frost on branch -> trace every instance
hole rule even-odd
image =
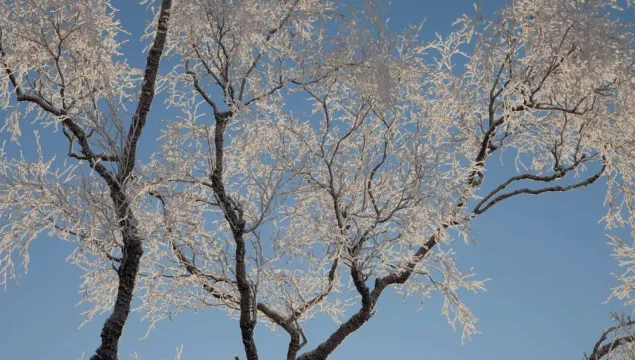
[[[14,275],[13,256],[20,253],[28,263],[28,244],[45,230],[51,235],[74,241],[78,246],[69,259],[86,270],[84,298],[96,306],[88,312],[89,320],[97,311],[115,307],[103,328],[101,345],[91,359],[116,359],[119,339],[129,313],[145,235],[153,232],[152,223],[140,226],[133,212],[144,204],[138,200],[137,188],[133,183],[137,144],[153,99],[157,74],[167,32],[171,0],[162,0],[152,47],[143,73],[128,66],[124,60],[119,59],[122,29],[109,0],[54,0],[42,1],[20,0],[0,3],[0,62],[3,76],[0,85],[0,106],[11,113],[2,129],[10,131],[14,141],[21,135],[17,119],[30,115],[37,128],[50,127],[66,138],[68,149],[66,156],[76,162],[76,166],[54,164],[53,160],[45,162],[41,149],[38,162],[23,159],[3,159],[5,181],[0,195],[8,199],[4,204],[0,266],[3,275]],[[125,104],[137,100],[135,114],[130,117]],[[16,223],[16,216],[25,216],[22,226]]]
[[[258,5],[247,2],[238,7],[219,2],[204,4],[186,1],[174,17],[186,16],[192,27],[169,41],[172,55],[183,60],[163,81],[170,95],[168,103],[182,109],[182,117],[169,123],[163,137],[163,148],[140,175],[165,222],[164,235],[151,237],[142,272],[142,309],[153,323],[184,309],[219,306],[235,316],[241,316],[240,292],[235,272],[236,252],[232,214],[235,210],[244,221],[248,276],[255,291],[254,307],[261,321],[294,333],[303,331],[299,324],[322,312],[341,322],[346,320],[348,309],[359,305],[359,285],[392,273],[447,222],[456,222],[464,218],[456,204],[469,196],[472,190],[466,181],[473,169],[463,163],[474,144],[462,144],[454,138],[473,127],[429,102],[433,96],[450,100],[454,94],[433,94],[429,82],[457,81],[451,72],[436,72],[436,64],[426,65],[425,54],[445,45],[443,38],[433,44],[418,44],[416,28],[402,38],[390,33],[378,18],[371,19],[379,27],[370,31],[358,26],[342,26],[341,33],[310,35],[307,31],[322,21],[333,21],[329,3],[285,2]],[[466,337],[473,333],[475,319],[457,297],[458,288],[481,289],[480,282],[472,282],[457,270],[449,252],[434,254],[434,283],[422,275],[427,287],[446,296],[445,313],[452,324],[462,323]],[[225,126],[222,152],[223,186],[229,200],[222,198],[214,184],[214,171],[219,165],[218,126]],[[306,106],[312,112],[297,114],[284,100],[291,95]],[[414,293],[421,285],[414,278],[404,286]],[[447,62],[456,52],[458,45],[443,53]],[[248,18],[250,26],[236,26]],[[436,115],[441,121],[428,121]],[[380,33],[383,41],[374,41]]]
[[[631,25],[620,18],[633,10],[610,0],[565,1],[515,0],[492,20],[478,16],[458,19],[456,31],[428,42],[419,39],[423,26],[413,26],[400,33],[389,31],[381,5],[366,1],[360,8],[328,1],[298,0],[271,1],[175,0],[173,9],[159,14],[147,29],[146,38],[162,32],[159,25],[168,14],[180,28],[167,36],[165,50],[174,66],[158,80],[170,106],[181,114],[164,122],[160,146],[147,162],[125,175],[125,199],[144,250],[138,274],[136,295],[150,326],[181,311],[217,307],[238,319],[248,360],[258,358],[253,329],[259,322],[290,334],[287,359],[324,359],[375,315],[383,291],[393,288],[406,296],[439,294],[445,300],[441,312],[452,326],[460,325],[464,339],[476,333],[476,318],[458,296],[463,291],[483,291],[484,283],[458,263],[451,246],[454,238],[470,239],[469,223],[493,207],[525,196],[577,190],[596,183],[607,184],[607,227],[633,226],[635,129],[634,38]],[[95,0],[97,14],[73,1],[51,1],[54,10],[15,9],[5,3],[26,30],[3,17],[3,61],[13,77],[44,100],[26,106],[24,112],[36,111],[43,124],[67,122],[59,108],[88,130],[85,137],[70,136],[70,157],[88,162],[99,175],[118,168],[122,121],[92,101],[118,109],[139,77],[123,63],[101,55],[118,51],[114,36],[121,31],[107,2]],[[24,214],[30,220],[43,205],[47,213],[59,214],[61,234],[72,234],[79,245],[71,259],[85,268],[85,300],[95,304],[88,317],[111,307],[123,238],[114,228],[119,215],[106,199],[108,182],[71,180],[60,179],[46,160],[28,166],[24,160],[7,160],[6,191],[46,199],[59,182],[73,186],[63,200],[8,204],[6,214]],[[305,322],[323,313],[341,323],[328,338],[303,354],[298,351],[306,345]],[[615,255],[627,269],[613,295],[631,302],[633,250],[628,244],[615,240]],[[21,252],[38,233],[8,222],[4,233],[25,235],[2,243],[10,253]],[[497,184],[486,176],[493,165],[507,179]],[[10,75],[2,87],[5,108],[13,87]],[[514,164],[496,164],[495,158],[510,154]],[[95,34],[81,20],[90,18],[101,31]],[[15,114],[5,127],[19,134]],[[96,61],[106,61],[95,73],[85,70]],[[96,151],[81,154],[73,149],[93,145]],[[64,44],[76,35],[78,50]],[[42,175],[32,178],[27,169],[34,166]],[[34,59],[20,63],[21,53]]]
[[[427,44],[417,40],[418,27],[394,39],[388,32],[349,27],[335,36],[324,34],[314,39],[297,37],[310,52],[285,53],[284,36],[261,29],[248,36],[249,27],[234,35],[231,21],[243,10],[245,19],[253,19],[249,7],[216,9],[214,21],[183,35],[172,49],[185,58],[165,82],[171,92],[170,104],[183,109],[184,119],[172,124],[166,133],[163,159],[189,160],[169,165],[170,172],[181,177],[181,184],[203,190],[215,165],[214,135],[220,114],[229,117],[223,151],[225,185],[247,222],[253,255],[250,259],[251,276],[262,304],[287,318],[297,311],[335,302],[338,315],[345,313],[347,294],[364,297],[374,279],[385,281],[405,275],[404,293],[439,291],[446,297],[445,313],[463,323],[466,336],[474,332],[474,318],[456,298],[456,288],[480,289],[483,283],[470,281],[454,267],[453,255],[442,250],[428,252],[427,247],[449,239],[438,233],[446,228],[466,225],[471,219],[510,197],[572,190],[585,187],[605,176],[610,186],[609,197],[629,196],[632,142],[632,35],[628,26],[610,17],[609,1],[574,2],[518,1],[501,13],[500,21],[460,18],[458,31]],[[499,184],[484,184],[487,161],[491,154],[509,152],[517,156],[509,180]],[[309,115],[292,112],[283,97],[301,93],[314,110]],[[623,206],[612,201],[607,223],[620,222]],[[250,39],[257,49],[254,53],[239,53],[243,43],[234,39]],[[211,228],[222,233],[224,209],[217,209],[218,217]],[[198,250],[199,270],[221,268],[202,259]],[[345,39],[364,39],[347,48],[336,46]],[[463,71],[457,71],[456,57],[468,58]],[[216,59],[213,49],[236,49]],[[472,55],[463,50],[467,41],[477,44]],[[260,94],[247,98],[240,89]],[[288,19],[291,29],[298,24],[293,16]],[[210,189],[205,201],[215,200]],[[432,276],[432,270],[441,273],[440,280]],[[227,233],[209,238],[228,239]],[[321,282],[325,297],[317,291]],[[308,71],[297,71],[310,63]]]
[[[232,212],[244,219],[247,271],[254,290],[253,308],[259,319],[292,333],[302,331],[300,324],[322,311],[343,322],[367,300],[370,315],[385,286],[396,285],[401,293],[427,295],[436,290],[445,298],[443,310],[451,324],[461,323],[466,339],[475,332],[475,318],[458,297],[460,289],[482,290],[484,283],[457,269],[448,234],[469,238],[469,221],[511,197],[573,190],[593,184],[603,176],[610,185],[609,198],[629,198],[633,126],[632,91],[632,37],[627,26],[609,18],[605,1],[579,3],[518,1],[501,13],[501,21],[462,18],[457,31],[427,44],[417,38],[422,27],[414,27],[399,35],[391,34],[377,18],[342,20],[335,5],[286,2],[264,4],[184,1],[181,15],[191,26],[170,40],[170,52],[182,61],[162,80],[169,94],[168,104],[182,110],[182,117],[169,123],[163,137],[163,147],[150,166],[143,169],[143,182],[155,192],[156,205],[165,220],[164,236],[155,237],[145,265],[150,280],[145,283],[142,308],[153,322],[187,308],[220,307],[239,317],[241,313],[240,294],[233,265],[236,261]],[[510,179],[497,185],[485,180],[489,157],[507,152],[516,155],[515,166],[505,167]],[[348,24],[335,33],[307,34],[320,23]],[[211,177],[221,161],[223,186],[229,197],[221,199]],[[618,224],[625,213],[619,202],[611,202],[608,224]],[[218,125],[223,136],[222,148],[217,147]],[[473,53],[467,54],[467,42],[476,44]],[[237,26],[246,18],[249,26]]]
[[[126,98],[139,76],[139,72],[127,66],[123,59],[115,60],[120,53],[117,38],[124,32],[114,15],[115,11],[107,0],[92,0],[81,2],[70,0],[59,0],[39,1],[20,0],[0,3],[0,34],[2,53],[2,67],[11,72],[11,76],[1,76],[0,103],[5,108],[14,106],[15,85],[19,86],[24,100],[21,111],[15,108],[7,126],[14,135],[20,134],[17,122],[20,112],[25,111],[24,116],[34,110],[44,126],[56,124],[59,120],[50,110],[61,109],[95,132],[95,141],[98,137],[103,150],[112,150],[113,144],[107,144],[108,135],[114,135],[111,129],[106,128],[109,118],[107,114],[99,114],[100,102],[108,102],[118,108],[117,104]],[[42,98],[41,104],[30,101],[34,97]]]

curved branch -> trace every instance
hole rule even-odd
[[[605,330],[595,345],[593,351],[590,356],[584,358],[588,360],[600,360],[621,346],[635,342],[635,335],[631,334],[615,338],[607,344],[602,345],[607,339],[611,335],[622,329],[629,328],[635,324],[635,320],[630,320],[629,320]]]
[[[481,208],[482,204],[479,204],[474,211],[474,214],[481,214],[501,201],[511,197],[523,194],[535,195],[550,192],[563,192],[590,185],[599,179],[606,169],[606,165],[605,163],[597,173],[583,181],[566,186],[554,186],[537,189],[530,189],[528,188],[520,189],[503,194],[496,197]]]
[[[543,176],[531,174],[524,174],[512,177],[493,190],[480,201],[476,206],[473,212],[478,214],[480,209],[490,199],[513,183],[525,180],[529,180],[539,182],[550,182],[558,180],[564,177],[582,163],[590,158],[585,155],[583,155],[570,166],[566,168],[556,168],[557,171],[551,175]]]

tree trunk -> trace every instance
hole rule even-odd
[[[118,360],[118,348],[119,340],[122,335],[124,327],[130,311],[134,290],[136,278],[138,271],[141,258],[143,253],[142,240],[138,235],[133,233],[125,240],[124,256],[118,271],[119,279],[118,293],[113,312],[106,321],[102,330],[101,335],[102,343],[91,360]]]
[[[130,207],[130,202],[125,192],[125,185],[133,171],[135,163],[137,145],[151,107],[155,92],[156,79],[167,36],[172,0],[162,0],[154,39],[147,58],[145,71],[136,111],[132,119],[126,142],[121,156],[119,160],[119,169],[116,181],[109,181],[110,193],[120,225],[124,247],[123,254],[118,271],[119,281],[118,291],[113,312],[104,324],[101,335],[102,343],[90,360],[118,360],[118,344],[128,317],[133,297],[136,279],[143,253],[143,240],[138,230],[138,223]],[[83,148],[88,149],[87,143]]]

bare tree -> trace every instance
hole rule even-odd
[[[632,3],[606,0],[567,1],[515,0],[491,21],[478,14],[457,19],[455,32],[430,42],[420,40],[421,25],[396,33],[388,28],[383,7],[371,0],[357,6],[324,0],[235,1],[225,0],[174,0],[174,7],[164,0],[154,22],[160,25],[147,31],[176,65],[158,81],[167,94],[167,105],[181,111],[181,117],[167,120],[161,145],[149,160],[134,167],[134,149],[141,109],[133,117],[133,128],[123,137],[121,121],[109,118],[110,129],[85,109],[78,118],[90,129],[95,151],[76,155],[71,144],[80,137],[69,133],[70,156],[111,172],[103,163],[118,168],[114,183],[126,187],[112,207],[104,201],[111,185],[91,182],[92,172],[76,179],[77,165],[61,166],[41,158],[32,164],[22,159],[6,160],[2,181],[4,237],[0,247],[5,274],[12,274],[11,253],[20,253],[43,229],[77,242],[79,251],[72,259],[86,269],[86,299],[95,305],[88,316],[112,306],[112,294],[124,284],[121,274],[131,235],[137,247],[136,290],[142,312],[153,324],[181,310],[217,307],[237,318],[247,360],[259,359],[254,330],[259,323],[288,332],[287,360],[326,359],[352,334],[373,318],[382,295],[387,289],[424,298],[435,292],[444,297],[442,312],[453,327],[460,326],[464,340],[477,333],[476,318],[459,297],[459,290],[484,290],[484,282],[459,269],[451,245],[453,238],[470,238],[469,223],[495,205],[520,196],[572,191],[602,181],[607,184],[608,213],[604,219],[608,227],[633,226],[635,127],[634,92],[635,37],[630,24],[615,14],[630,14]],[[37,96],[43,83],[49,85],[45,105],[67,101],[69,76],[53,82],[63,70],[41,74],[12,52],[3,55],[10,78],[18,73]],[[104,74],[120,79],[105,98],[110,110],[133,86],[136,73],[114,60]],[[317,314],[327,314],[340,323],[328,337],[303,350],[309,342],[303,327]],[[496,166],[495,156],[515,155],[515,166],[497,166],[510,177],[500,184],[486,180],[486,170]],[[624,285],[615,289],[613,296],[630,299],[631,269],[619,278]],[[589,359],[597,360],[614,349],[603,344],[620,326],[605,334]],[[72,98],[89,98],[106,86],[100,80]],[[614,240],[628,267],[633,246]],[[180,28],[167,35],[161,26],[169,17]],[[119,31],[111,13],[106,10],[109,32]],[[102,107],[86,101],[87,108],[102,115]],[[117,47],[110,37],[96,43]],[[149,59],[162,55],[151,48]],[[37,22],[34,33],[47,27]],[[34,34],[34,47],[42,41]],[[127,204],[125,213],[116,204]]]
[[[38,1],[25,0],[0,3],[0,52],[4,76],[1,98],[6,108],[14,98],[17,103],[9,120],[14,136],[18,135],[20,117],[34,111],[37,122],[61,129],[69,144],[68,157],[88,165],[92,172],[82,175],[80,165],[66,165],[51,178],[41,150],[39,163],[11,162],[2,175],[2,212],[6,221],[3,231],[2,252],[7,254],[3,266],[5,276],[12,271],[11,251],[26,245],[40,233],[48,230],[64,238],[71,236],[79,240],[79,252],[91,243],[100,249],[99,258],[117,263],[115,269],[117,290],[112,313],[105,322],[101,335],[102,343],[91,360],[118,359],[118,344],[128,317],[143,249],[143,235],[140,231],[127,187],[135,166],[138,142],[154,97],[158,68],[166,41],[172,0],[162,0],[153,42],[150,48],[134,114],[126,131],[119,111],[123,101],[129,101],[138,83],[133,77],[139,73],[113,58],[120,46],[116,37],[121,31],[109,1],[76,1],[68,0]],[[30,221],[20,223],[14,216],[26,215]],[[87,207],[87,213],[77,212],[76,206]],[[79,192],[71,188],[78,184],[86,186]],[[90,184],[95,175],[99,178],[100,184]],[[109,232],[110,240],[104,238]]]

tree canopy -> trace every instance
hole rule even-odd
[[[55,131],[69,150],[62,154],[40,145],[37,158],[1,156],[0,165],[0,284],[17,275],[16,262],[28,263],[28,245],[44,233],[77,244],[70,261],[83,268],[85,302],[92,304],[88,320],[101,311],[113,311],[102,331],[102,344],[91,359],[117,359],[117,348],[134,296],[151,325],[179,311],[215,307],[238,319],[246,360],[259,359],[253,328],[259,323],[289,333],[288,360],[326,359],[348,337],[372,319],[384,291],[396,291],[407,296],[442,296],[444,315],[466,340],[477,332],[476,318],[460,298],[460,290],[481,291],[485,283],[457,264],[451,241],[470,238],[470,222],[496,205],[526,196],[571,191],[606,183],[606,228],[633,227],[635,198],[635,37],[630,20],[635,2],[611,0],[514,0],[495,16],[482,15],[478,8],[456,21],[454,32],[427,42],[420,38],[425,26],[413,26],[398,34],[388,27],[382,4],[371,0],[357,4],[324,0],[145,0],[154,15],[143,38],[148,41],[146,69],[129,67],[120,49],[125,33],[109,0],[0,0],[0,105],[8,113],[4,128],[15,142],[21,138],[20,122],[31,120],[43,131]],[[631,320],[622,318],[600,338],[588,359],[632,356]],[[610,236],[615,256],[625,270],[611,295],[633,305],[635,249],[632,240]],[[303,330],[317,314],[327,314],[339,323],[326,339],[307,339]],[[144,127],[160,128],[162,135],[148,158],[138,158]],[[149,112],[165,105],[178,110],[181,115],[161,123],[146,121]],[[498,166],[510,176],[501,183],[488,182],[487,171]],[[155,91],[165,92],[165,104],[153,102]],[[495,162],[504,154],[513,158],[513,164]]]

